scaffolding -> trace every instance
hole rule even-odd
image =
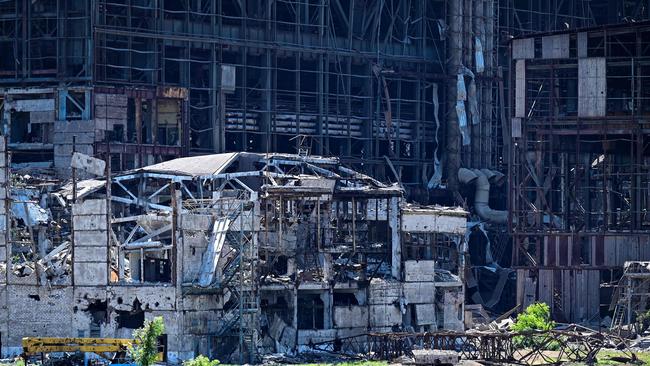
[[[100,9],[95,30],[95,75],[98,83],[184,86],[189,88],[189,112],[190,148],[193,152],[244,151],[296,153],[299,147],[293,137],[303,135],[313,140],[311,153],[341,156],[348,162],[389,177],[384,171],[384,155],[389,156],[402,172],[402,183],[416,186],[433,173],[433,135],[435,131],[432,85],[444,79],[445,50],[439,20],[445,18],[445,2],[373,1],[364,4],[352,1],[303,1],[249,2],[243,6],[238,1],[206,2],[179,1],[145,2],[136,7],[115,1],[99,0],[96,5]],[[232,93],[221,98],[221,65],[235,66],[236,84]],[[225,132],[223,140],[211,137],[215,128]],[[226,104],[224,114],[220,114],[221,102]]]
[[[258,276],[257,263],[258,257],[255,206],[252,202],[240,199],[234,200],[224,199],[216,205],[222,213],[222,219],[215,219],[215,228],[220,221],[228,223],[221,227],[221,232],[213,231],[213,235],[223,235],[225,243],[231,252],[223,256],[227,258],[227,262],[214,285],[220,292],[224,299],[229,299],[227,304],[224,308],[224,314],[212,332],[217,338],[236,337],[238,346],[240,364],[257,362],[257,344],[258,338],[260,301],[258,291]],[[222,254],[220,249],[216,254]]]
[[[577,31],[547,33],[516,39],[512,42],[513,74],[510,82],[515,85],[513,102],[512,137],[510,213],[513,242],[513,263],[522,269],[538,272],[540,291],[557,312],[572,314],[570,303],[580,297],[579,291],[592,291],[607,296],[612,289],[598,284],[616,281],[626,260],[647,257],[647,233],[650,223],[648,215],[650,174],[649,124],[647,102],[650,85],[646,36],[650,30],[646,21],[632,25],[625,24],[588,28]],[[585,283],[574,288],[563,287],[569,276],[575,278],[585,275]],[[591,309],[590,317],[605,312],[609,305],[597,298],[600,309]]]

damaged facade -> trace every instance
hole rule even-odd
[[[3,356],[20,353],[20,337],[59,335],[93,337],[128,337],[144,320],[159,315],[165,317],[167,357],[173,361],[201,354],[233,361],[252,361],[256,354],[345,347],[338,340],[374,333],[462,330],[476,318],[512,312],[538,300],[548,303],[556,320],[616,326],[631,323],[646,300],[634,298],[650,258],[648,203],[647,48],[649,8],[643,1],[383,0],[232,0],[212,1],[130,0],[0,0],[0,134],[0,347]]]
[[[171,361],[204,354],[224,360],[249,360],[259,353],[294,353],[305,347],[371,332],[420,331],[444,329],[463,330],[466,212],[460,209],[407,205],[398,185],[387,185],[343,166],[337,159],[278,154],[228,153],[177,159],[111,176],[108,186],[105,178],[79,182],[48,193],[41,193],[40,199],[49,202],[44,210],[31,194],[23,202],[11,201],[11,207],[27,204],[23,221],[16,214],[4,214],[13,220],[6,235],[10,244],[3,248],[2,304],[5,310],[0,325],[3,355],[19,353],[21,338],[29,335],[56,336],[130,337],[132,330],[154,315],[165,318],[167,356]],[[39,240],[42,229],[60,232],[61,240]],[[56,223],[68,223],[65,227],[48,227]]]
[[[2,116],[5,132],[9,139],[9,149],[12,153],[13,168],[30,170],[53,171],[60,177],[70,176],[70,160],[74,151],[89,155],[111,152],[115,169],[125,170],[186,154],[186,145],[187,131],[182,131],[186,124],[187,90],[175,87],[139,89],[135,88],[96,87],[64,88],[7,88],[2,90]]]
[[[518,303],[527,304],[534,300],[545,301],[558,320],[598,324],[604,317],[608,326],[621,320],[613,312],[618,301],[618,284],[627,261],[650,261],[649,171],[650,156],[646,101],[648,92],[646,36],[650,30],[646,21],[632,25],[617,25],[538,35],[512,40],[512,62],[515,66],[514,115],[512,119],[511,204],[510,226],[514,243],[512,255],[513,265],[517,266]]]

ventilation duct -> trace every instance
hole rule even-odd
[[[471,170],[462,167],[458,172],[458,178],[461,183],[466,184],[475,184],[476,188],[474,205],[474,209],[480,218],[489,222],[502,224],[507,223],[508,216],[508,212],[503,210],[495,210],[489,207],[490,178],[495,182],[503,181],[503,174],[498,173],[485,169],[486,172],[476,169]]]

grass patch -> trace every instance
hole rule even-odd
[[[297,364],[292,366],[387,366],[389,362],[385,361],[346,361],[348,362],[326,363],[315,363]]]
[[[623,363],[612,360],[611,358],[622,357],[626,357],[625,353],[613,350],[602,350],[598,353],[597,358],[598,360],[597,365],[623,365]],[[650,352],[636,352],[636,356],[643,365],[650,365]]]

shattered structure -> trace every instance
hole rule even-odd
[[[27,206],[26,221],[11,225],[11,232],[23,233],[6,248],[6,283],[0,288],[7,316],[0,321],[4,354],[19,352],[20,339],[26,335],[126,337],[147,318],[163,315],[167,328],[165,343],[170,361],[204,353],[221,359],[250,360],[258,353],[295,352],[305,346],[373,332],[451,330],[463,330],[466,211],[458,209],[406,205],[401,187],[386,184],[342,166],[338,159],[279,154],[228,153],[171,160],[112,176],[108,180],[87,180],[45,196],[62,205],[58,210],[70,226],[51,230],[70,231],[68,241],[38,240],[33,231],[48,230],[50,210],[45,212],[45,223],[35,221],[42,213]]]
[[[518,267],[518,303],[526,304],[536,299],[549,303],[556,318],[575,322],[596,322],[609,315],[617,300],[614,293],[627,261],[650,261],[649,170],[650,159],[647,100],[649,88],[646,45],[650,28],[646,21],[632,25],[614,25],[538,35],[512,40],[512,61],[515,66],[514,115],[512,121],[513,154],[511,164],[511,223],[513,242],[513,264]]]
[[[433,142],[439,128],[433,106],[440,104],[437,83],[444,78],[445,0],[412,3],[401,0],[346,1],[265,0],[183,1],[66,0],[64,5],[52,0],[25,1],[13,0],[0,2],[0,74],[0,100],[6,101],[4,121],[12,127],[10,146],[15,155],[14,162],[30,162],[65,170],[71,149],[71,132],[77,133],[77,151],[92,155],[106,152],[106,142],[110,142],[114,168],[124,170],[194,153],[240,151],[295,153],[305,149],[323,156],[336,156],[376,177],[396,179],[385,163],[384,155],[393,161],[403,184],[416,187],[433,175],[436,146]]]
[[[295,353],[316,346],[338,351],[343,345],[378,339],[390,344],[396,336],[444,330],[462,338],[464,329],[503,314],[510,315],[534,301],[547,302],[555,320],[620,328],[634,322],[646,299],[634,292],[650,258],[648,100],[650,7],[642,0],[219,0],[0,0],[0,349],[2,356],[19,354],[21,336],[127,337],[146,319],[162,314],[168,327],[163,341],[169,361],[175,361],[201,354],[235,362],[249,362],[265,352]],[[509,345],[516,335],[498,338]]]

